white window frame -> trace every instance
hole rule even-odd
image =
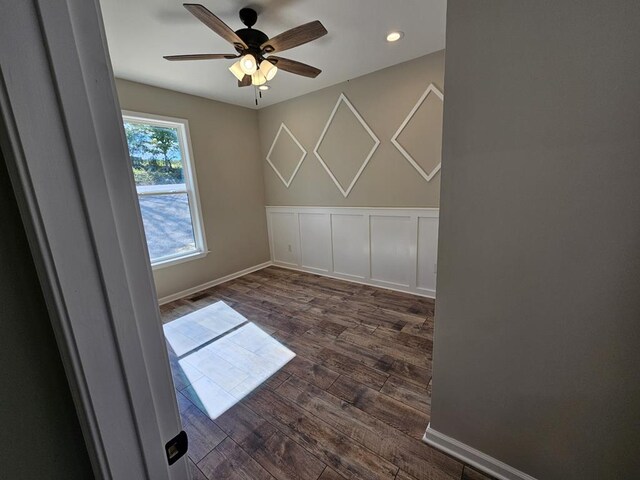
[[[151,261],[151,265],[154,270],[205,257],[208,253],[200,203],[196,173],[192,151],[188,120],[184,119],[153,114],[122,110],[123,122],[137,123],[161,127],[175,128],[178,133],[178,139],[182,157],[184,184],[179,184],[152,186],[136,186],[137,195],[154,195],[186,193],[188,198],[196,250],[192,252],[175,254],[171,256],[163,257],[155,261]]]

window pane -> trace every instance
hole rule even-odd
[[[171,127],[162,127],[135,122],[124,121],[124,127],[134,174],[136,186],[178,184],[184,183],[182,155],[177,128]]]
[[[190,212],[188,196],[185,192],[184,194],[144,195],[139,195],[139,200],[150,256],[152,262],[162,258],[196,251],[195,241]]]

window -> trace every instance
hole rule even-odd
[[[190,259],[203,257],[207,252],[206,244],[200,210],[195,171],[191,154],[187,120],[130,112],[123,112],[123,121],[146,237],[151,263],[154,268],[175,264]]]

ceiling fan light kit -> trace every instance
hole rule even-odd
[[[198,19],[217,34],[234,46],[238,54],[198,54],[165,56],[164,58],[171,61],[184,60],[225,59],[241,58],[228,68],[238,81],[238,87],[253,85],[263,90],[269,89],[266,83],[274,78],[279,69],[310,78],[315,78],[321,73],[320,69],[292,60],[271,55],[270,54],[290,49],[317,39],[327,34],[325,27],[317,20],[291,29],[271,38],[259,30],[252,28],[257,21],[258,16],[256,11],[250,8],[244,8],[239,11],[240,20],[247,27],[234,31],[219,18],[202,5],[186,3],[182,5]]]

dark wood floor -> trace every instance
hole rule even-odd
[[[178,372],[174,377],[182,420],[190,439],[189,457],[194,479],[316,479],[479,480],[488,478],[456,460],[424,444],[421,439],[429,421],[434,302],[428,299],[309,274],[270,267],[161,307],[163,321],[167,322],[219,300],[225,302],[297,354],[293,360],[260,387],[213,422],[179,391],[188,385]]]

